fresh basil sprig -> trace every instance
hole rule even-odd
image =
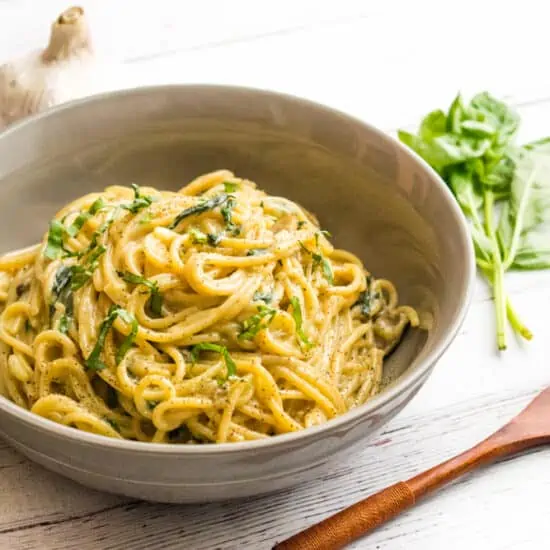
[[[399,130],[399,139],[427,161],[443,178],[453,193],[463,212],[469,220],[478,268],[492,287],[495,301],[497,344],[501,351],[507,347],[506,318],[514,331],[530,341],[532,334],[519,318],[511,304],[504,287],[504,275],[507,270],[515,269],[532,270],[550,268],[550,137],[520,147],[514,143],[520,121],[519,115],[508,105],[484,91],[473,97],[469,103],[465,103],[460,95],[455,98],[448,111],[436,110],[424,117],[416,134]]]

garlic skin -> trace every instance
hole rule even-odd
[[[111,89],[108,82],[114,82],[115,69],[95,58],[89,31],[83,8],[73,7],[64,11],[52,25],[50,40],[46,49],[33,51],[19,58],[0,66],[0,131],[19,119],[45,110],[61,103]]]

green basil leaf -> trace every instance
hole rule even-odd
[[[292,307],[292,316],[294,320],[299,343],[307,349],[313,346],[305,334],[303,330],[303,320],[301,306],[299,300],[296,296],[290,297],[290,303]]]
[[[70,318],[65,314],[59,319],[58,330],[63,334],[67,334],[70,326]]]
[[[162,313],[163,297],[158,287],[158,283],[147,279],[139,275],[134,274],[130,272],[119,272],[118,275],[127,283],[146,286],[149,290],[151,295],[149,302],[149,306],[152,313],[158,317],[160,317]]]
[[[72,272],[71,289],[75,291],[81,288],[89,282],[94,272],[98,267],[101,256],[106,252],[106,248],[102,244],[92,249],[89,253],[85,261],[81,264],[71,266]]]
[[[162,294],[159,292],[158,287],[154,287],[156,288],[152,290],[151,295],[149,302],[149,306],[153,314],[158,317],[162,317],[162,312],[163,298]]]
[[[172,223],[167,227],[170,229],[175,229],[179,224],[182,221],[189,216],[201,214],[222,205],[228,201],[230,196],[226,194],[220,194],[208,200],[204,200],[195,205],[184,210],[178,214]]]
[[[226,193],[232,193],[237,191],[238,189],[238,185],[237,183],[229,182],[224,182],[224,189]]]
[[[67,232],[69,236],[73,237],[77,235],[87,221],[95,215],[105,206],[102,198],[98,198],[92,204],[89,209],[85,212],[80,213],[73,223],[67,228]]]
[[[207,236],[208,243],[212,246],[216,246],[220,243],[222,239],[222,235],[220,234],[216,234],[208,233]]]
[[[331,286],[334,284],[334,278],[331,266],[327,259],[323,256],[321,260],[322,270],[325,278]]]
[[[360,293],[358,300],[355,302],[354,307],[359,305],[361,315],[367,319],[371,319],[371,313],[374,307],[374,304],[380,297],[379,293],[374,291],[372,284],[373,280],[371,276],[366,276],[366,290]]]
[[[491,146],[491,139],[479,139],[448,134],[440,135],[429,140],[425,140],[420,137],[405,131],[399,131],[398,134],[399,139],[420,156],[438,172],[442,173],[445,168],[462,163],[473,158],[482,157]]]
[[[486,123],[494,128],[497,137],[496,142],[499,144],[505,144],[510,143],[517,132],[519,125],[519,116],[512,108],[503,102],[496,99],[486,92],[482,92],[473,97],[467,110],[469,118]]]
[[[222,345],[210,343],[202,343],[192,346],[191,353],[192,361],[196,362],[201,351],[209,351],[221,354],[224,360],[226,368],[226,379],[233,376],[236,376],[237,370],[236,364],[230,355],[226,347]]]
[[[496,134],[497,130],[493,125],[487,122],[480,121],[476,120],[466,120],[461,123],[461,128],[463,132],[471,136],[482,138],[492,137]]]
[[[227,200],[221,209],[221,213],[223,218],[226,225],[227,230],[234,233],[238,232],[238,229],[234,223],[232,219],[233,209],[236,205],[236,201],[233,196],[229,195]]]
[[[299,240],[298,242],[301,248],[312,257],[313,263],[314,268],[321,267],[323,274],[327,280],[331,285],[334,284],[334,279],[332,270],[330,264],[326,258],[321,254],[314,252],[310,250]],[[318,246],[318,240],[319,232],[315,234],[317,246]]]
[[[156,199],[155,197],[143,195],[141,194],[139,186],[133,183],[131,186],[134,192],[134,199],[131,203],[127,204],[120,205],[120,207],[124,209],[129,211],[134,214],[138,213],[141,210],[150,206]]]
[[[242,324],[242,330],[237,339],[246,339],[251,340],[258,334],[260,330],[265,329],[272,321],[277,313],[277,310],[263,305],[258,306],[258,313],[245,320]]]
[[[100,360],[101,353],[104,347],[106,337],[114,322],[118,314],[118,306],[111,306],[107,316],[100,325],[98,338],[92,351],[85,361],[85,365],[88,369],[97,371],[106,368],[106,365]]]
[[[462,122],[465,115],[465,109],[463,103],[462,98],[460,94],[458,94],[453,101],[451,105],[447,116],[446,127],[447,132],[459,134],[461,132]]]
[[[118,309],[118,316],[127,324],[131,327],[130,333],[126,336],[118,349],[116,355],[116,363],[119,364],[125,356],[132,346],[137,335],[138,331],[138,323],[136,319],[130,313],[123,309]]]
[[[425,116],[420,125],[419,132],[420,137],[422,140],[429,141],[438,136],[445,134],[447,130],[447,117],[442,110],[435,110]]]
[[[263,293],[258,291],[256,291],[253,296],[253,301],[257,302],[258,301],[262,301],[266,304],[270,303],[272,301],[273,297],[272,293],[266,293],[268,292]]]
[[[469,217],[475,214],[481,207],[483,203],[483,198],[471,175],[464,169],[456,168],[449,174],[449,186],[462,209]]]
[[[44,256],[51,260],[57,259],[62,256],[64,250],[63,239],[65,232],[65,226],[59,221],[54,219],[50,221],[46,247],[44,252]]]
[[[191,237],[193,243],[198,244],[204,244],[208,242],[208,236],[197,228],[189,228],[189,233]]]
[[[60,302],[65,308],[64,312],[70,321],[73,314],[73,304],[72,285],[73,271],[71,267],[62,265],[57,271],[52,288],[52,298],[50,307],[52,314],[55,309],[52,305],[56,302]]]
[[[542,154],[532,151],[525,151],[522,155],[516,159],[516,167],[511,187],[510,200],[505,204],[501,217],[498,230],[499,242],[503,252],[504,263],[507,268],[517,265],[516,259],[521,253],[523,259],[529,258],[530,265],[537,264],[533,260],[533,254],[538,249],[542,253],[549,248],[546,243],[550,242],[550,155]]]
[[[102,362],[100,357],[104,347],[106,338],[109,331],[112,327],[117,317],[120,317],[125,323],[131,325],[131,332],[126,336],[116,354],[116,359],[117,364],[122,360],[132,345],[138,331],[138,324],[136,319],[127,311],[117,305],[112,305],[110,308],[106,317],[100,324],[98,338],[92,351],[85,361],[85,366],[91,370],[102,370],[107,366]]]

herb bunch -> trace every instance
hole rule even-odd
[[[550,268],[550,137],[521,146],[515,144],[520,119],[514,109],[485,91],[474,96],[468,104],[464,102],[460,94],[455,98],[447,112],[436,110],[424,117],[416,134],[399,130],[398,137],[437,171],[449,187],[469,222],[474,246],[477,266],[492,288],[495,302],[497,343],[499,350],[507,348],[506,321],[517,334],[528,340],[532,339],[532,334],[519,318],[506,293],[504,275],[509,270],[534,270]]]

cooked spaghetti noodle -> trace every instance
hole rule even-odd
[[[147,188],[114,186],[71,202],[54,217],[41,244],[0,257],[0,390],[16,404],[51,420],[83,430],[115,438],[174,443],[235,442],[264,438],[317,425],[360,405],[380,390],[384,356],[398,343],[406,326],[419,324],[415,310],[398,304],[398,294],[389,280],[373,279],[355,255],[333,247],[313,216],[290,200],[265,194],[252,183],[224,170],[201,176],[176,193]]]

